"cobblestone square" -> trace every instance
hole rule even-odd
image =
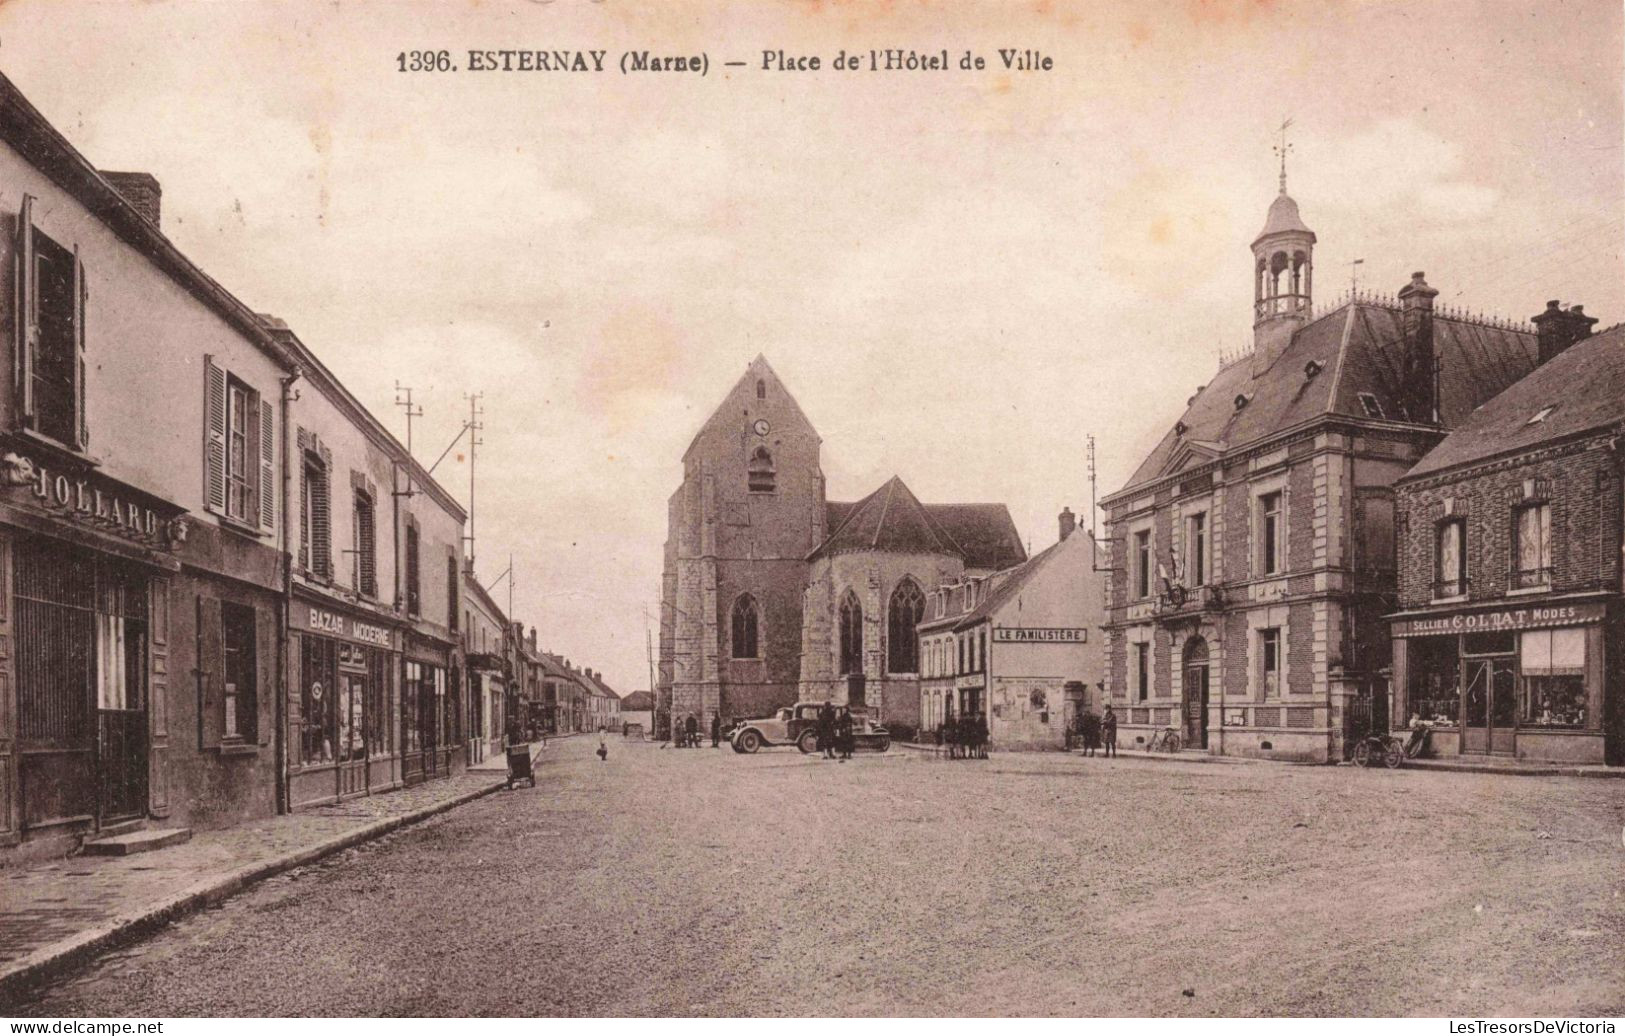
[[[38,1015],[1370,1015],[1599,1015],[1625,1010],[1618,965],[1625,951],[1621,834],[1625,800],[1616,781],[1277,765],[1089,759],[1050,753],[996,753],[991,760],[946,762],[903,748],[838,764],[775,749],[753,756],[610,740],[608,762],[597,761],[592,739],[573,739],[539,761],[539,788],[502,792],[264,884],[68,978],[24,1008]]]

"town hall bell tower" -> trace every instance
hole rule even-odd
[[[1290,342],[1296,330],[1308,322],[1312,305],[1313,250],[1317,236],[1302,222],[1296,201],[1287,194],[1285,157],[1287,145],[1283,142],[1278,149],[1281,158],[1279,194],[1270,206],[1264,228],[1252,244],[1254,263],[1254,374],[1260,374],[1271,366]]]

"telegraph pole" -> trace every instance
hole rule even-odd
[[[403,409],[406,420],[406,449],[409,457],[412,453],[412,425],[415,418],[423,416],[424,412],[421,405],[415,405],[412,398],[413,389],[409,386],[404,386],[397,380],[395,384],[395,405]]]
[[[472,394],[465,393],[470,409],[466,428],[469,434],[469,489],[468,532],[465,538],[467,543],[469,567],[471,571],[475,561],[475,464],[477,447],[484,444],[479,434],[485,427],[482,420],[484,413],[482,402],[484,392],[477,392]]]

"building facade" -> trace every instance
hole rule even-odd
[[[1592,317],[1552,304],[1538,317],[1541,367],[1480,408],[1423,459],[1399,484],[1399,609],[1391,618],[1393,665],[1393,727],[1400,731],[1414,720],[1430,724],[1433,750],[1440,755],[1588,764],[1625,764],[1625,610],[1622,606],[1622,551],[1625,545],[1625,480],[1622,476],[1621,433],[1625,428],[1625,332],[1618,328],[1588,338]]]
[[[1101,708],[1105,676],[1100,630],[1104,615],[1103,571],[1097,571],[1093,538],[1077,531],[1073,514],[1069,509],[1061,513],[1059,541],[1020,566],[939,588],[927,597],[925,620],[918,627],[922,673],[919,725],[922,731],[935,731],[955,716],[983,715],[992,745],[1008,749],[1065,747],[1067,730],[1074,730],[1084,710]]]
[[[1536,357],[1534,328],[1435,310],[1436,294],[1420,273],[1394,297],[1352,296],[1321,312],[1312,308],[1313,233],[1283,186],[1253,247],[1255,336],[1252,354],[1222,365],[1122,489],[1103,500],[1109,554],[1107,695],[1120,714],[1119,743],[1131,748],[1170,726],[1190,745],[1217,753],[1328,762],[1343,758],[1355,733],[1385,704],[1389,648],[1385,620],[1396,595],[1394,483],[1446,432],[1482,403],[1533,369]]]
[[[15,860],[70,851],[84,841],[151,824],[180,828],[220,826],[403,783],[412,769],[403,747],[403,657],[447,658],[449,609],[435,588],[404,575],[405,538],[381,523],[399,517],[426,551],[458,551],[463,514],[284,325],[253,312],[178,252],[161,230],[161,186],[145,173],[99,173],[0,76],[0,166],[10,187],[0,197],[8,228],[0,243],[11,295],[0,336],[14,375],[0,387],[0,819],[0,845]]]
[[[890,700],[902,715],[917,716],[918,672],[897,669],[915,649],[911,622],[890,640],[890,607],[900,590],[909,610],[922,606],[924,590],[968,567],[991,572],[1026,558],[1004,505],[922,505],[896,479],[858,503],[827,502],[820,461],[821,439],[765,359],[758,356],[703,426],[684,455],[684,481],[669,502],[655,708],[656,736],[669,736],[672,721],[692,715],[707,729],[713,714],[727,720],[762,715],[801,699],[850,701],[865,708]],[[900,514],[888,518],[887,500],[900,500]]]
[[[517,699],[516,672],[511,650],[510,627],[507,616],[466,565],[463,571],[463,610],[462,642],[464,665],[463,685],[466,691],[470,759],[477,760],[504,750],[508,731],[510,698]]]

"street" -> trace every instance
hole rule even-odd
[[[1087,759],[1061,754],[997,753],[988,761],[945,761],[902,748],[840,764],[777,749],[746,757],[722,750],[681,751],[610,737],[607,762],[594,758],[594,737],[557,742],[538,760],[538,787],[491,795],[430,821],[277,878],[69,975],[23,1008],[37,1016],[336,1015],[1599,1015],[1625,1011],[1622,839],[1625,785],[1615,781],[1238,763]]]

